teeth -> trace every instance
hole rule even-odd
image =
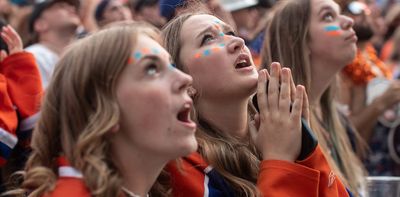
[[[241,60],[237,63],[246,63],[246,60]]]
[[[190,108],[190,104],[186,104],[185,103],[184,108],[189,109]]]

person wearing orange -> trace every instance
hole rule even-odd
[[[32,153],[25,167],[24,179],[19,190],[8,191],[9,195],[57,197],[73,197],[147,196],[165,192],[155,188],[150,191],[155,181],[167,162],[195,151],[197,147],[197,142],[194,136],[196,125],[190,118],[189,114],[192,107],[192,101],[186,91],[192,81],[191,77],[174,68],[170,61],[168,53],[159,44],[159,32],[155,28],[143,23],[124,23],[114,25],[95,33],[72,44],[57,64],[54,76],[47,89],[45,98],[42,104],[40,119],[32,137]]]
[[[362,164],[353,150],[348,135],[352,135],[362,139],[355,130],[347,131],[345,126],[350,126],[339,113],[335,99],[335,77],[346,64],[350,63],[355,56],[357,37],[353,29],[354,21],[341,13],[339,5],[332,0],[290,0],[288,1],[278,2],[274,15],[268,27],[264,44],[263,65],[268,65],[272,62],[278,61],[292,70],[294,82],[305,86],[310,99],[311,122],[310,126],[317,135],[319,143],[332,169],[334,174],[338,175],[355,196],[362,195],[365,184],[364,178],[365,174]]]
[[[0,55],[0,95],[1,99],[0,122],[0,167],[4,167],[13,150],[17,144],[26,149],[29,149],[29,137],[36,121],[38,117],[38,111],[42,96],[42,88],[40,76],[34,57],[31,53],[24,52],[21,39],[14,29],[8,25],[2,28],[1,33],[1,37],[7,47],[1,50]]]
[[[170,175],[173,196],[206,196],[210,197],[223,196],[266,196],[270,197],[293,196],[303,197],[340,196],[346,197],[350,195],[338,177],[333,173],[318,145],[305,158],[299,159],[302,147],[302,129],[301,118],[307,121],[309,116],[308,101],[303,85],[294,85],[290,69],[281,67],[280,63],[272,63],[270,73],[265,70],[257,71],[248,48],[242,39],[238,37],[232,27],[214,16],[204,13],[189,12],[172,19],[162,31],[165,45],[177,67],[193,77],[193,84],[188,90],[194,101],[194,109],[192,116],[198,125],[197,136],[199,147],[198,151],[184,158],[179,166],[173,163],[168,165],[167,169]],[[251,101],[256,92],[260,113],[257,113]]]

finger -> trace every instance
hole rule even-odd
[[[258,131],[255,124],[256,124],[254,120],[250,122],[249,126],[249,130],[250,136],[253,142],[256,142],[258,135]]]
[[[279,109],[280,113],[284,113],[284,115],[288,115],[290,112],[290,101],[291,103],[290,94],[290,72],[288,68],[283,68],[281,72],[282,72],[281,79],[282,79],[281,82],[279,95]]]
[[[293,105],[290,117],[292,121],[296,121],[300,122],[302,113],[303,95],[302,86],[298,85],[296,89],[296,97],[294,102]]]
[[[309,105],[308,96],[304,86],[301,86],[301,87],[303,90],[303,103],[302,116],[306,121],[308,124],[309,126],[310,124],[310,114]]]
[[[6,43],[8,47],[8,48],[12,48],[14,46],[11,39],[8,35],[3,32],[1,32],[1,36]]]
[[[296,87],[294,82],[293,77],[291,70],[290,71],[290,76],[291,90],[290,88],[291,96],[291,102],[293,103],[295,98],[296,92]]]
[[[16,43],[14,44],[20,44],[22,48],[22,40],[18,33],[16,32],[14,28],[12,28],[9,24],[6,29],[8,33],[7,35]]]
[[[268,109],[267,108],[267,97],[266,93],[267,73],[266,69],[263,69],[259,71],[258,81],[257,92],[257,100],[260,112],[261,115],[263,116]]]
[[[276,112],[278,109],[279,88],[280,84],[280,75],[281,67],[279,63],[275,62],[271,64],[271,77],[269,81],[268,90],[267,95],[268,93],[268,107],[271,112]]]
[[[3,61],[7,56],[7,54],[5,50],[1,50],[0,53],[0,61]]]
[[[254,117],[255,124],[257,131],[259,129],[260,125],[260,118],[259,114],[255,114]]]

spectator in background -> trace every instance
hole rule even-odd
[[[393,38],[394,33],[396,30],[400,25],[400,5],[398,4],[393,6],[392,6],[388,11],[385,17],[385,19],[387,26],[387,30],[384,38],[385,42],[381,51],[380,56],[383,61],[387,61],[391,54],[394,47]]]
[[[260,55],[264,38],[267,23],[271,15],[270,8],[275,4],[275,0],[248,0],[244,1],[230,0],[221,0],[222,6],[231,11],[232,16],[237,27],[238,35],[244,39],[252,54],[254,62],[256,66],[260,66],[261,62],[261,57]]]
[[[0,166],[2,179],[0,183],[3,183],[14,172],[23,168],[26,160],[30,152],[30,140],[31,132],[38,117],[38,111],[42,96],[42,89],[39,72],[34,57],[31,53],[24,52],[22,42],[20,37],[11,26],[5,26],[1,24],[1,31],[0,74],[0,140]]]
[[[169,21],[177,15],[187,8],[192,6],[193,5],[198,6],[194,9],[199,9],[208,10],[219,18],[221,19],[230,25],[236,30],[236,26],[231,14],[231,13],[223,8],[222,5],[219,0],[207,0],[196,2],[198,1],[184,0],[160,0],[160,12],[162,16],[166,18],[167,21]],[[200,6],[201,8],[198,7]]]
[[[136,0],[136,2],[131,9],[133,9],[134,17],[135,20],[148,22],[149,23],[159,28],[160,29],[165,25],[166,21],[166,19],[160,15],[160,9],[159,0]]]
[[[128,6],[127,6],[120,0],[101,0],[97,6],[96,10],[95,11],[95,18],[99,27],[101,28],[102,27],[113,22],[129,20],[132,20],[132,15],[130,11]]]
[[[35,35],[36,43],[26,48],[26,50],[34,54],[38,65],[42,80],[43,87],[46,88],[49,82],[54,69],[54,67],[58,60],[60,55],[64,50],[66,46],[76,39],[76,35],[77,29],[81,22],[77,12],[78,5],[73,5],[71,1],[65,0],[46,0],[35,5],[34,9],[29,22],[29,29],[31,33]]]
[[[392,73],[385,63],[378,58],[377,53],[371,42],[374,33],[372,20],[368,6],[360,1],[351,1],[344,8],[345,14],[353,18],[354,22],[354,30],[358,38],[357,43],[357,53],[355,59],[343,69],[340,75],[340,91],[338,91],[339,102],[343,105],[347,115],[361,135],[371,148],[371,153],[367,155],[365,164],[367,169],[371,175],[392,175],[396,171],[400,172],[393,160],[389,156],[387,147],[387,138],[390,125],[396,118],[392,110],[395,104],[400,102],[400,81],[390,81],[392,78]]]

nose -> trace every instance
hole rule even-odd
[[[233,53],[240,51],[244,48],[245,44],[244,40],[242,38],[234,36],[230,36],[231,38],[228,43],[227,46],[228,52]]]
[[[351,18],[347,16],[343,15],[342,14],[343,18],[341,24],[342,29],[347,30],[353,27],[354,23],[354,20]]]
[[[186,92],[188,88],[192,83],[193,82],[193,78],[189,75],[177,69],[174,69],[175,73],[176,73],[175,75],[176,79],[173,85],[173,92],[178,93]]]

